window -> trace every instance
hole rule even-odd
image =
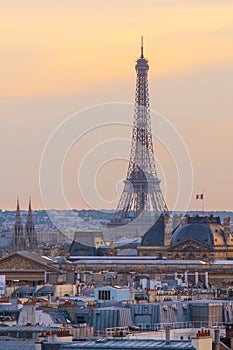
[[[191,260],[195,260],[195,258],[194,254],[190,253],[192,254],[189,254],[188,259]]]
[[[110,300],[110,291],[106,290],[99,290],[98,293],[98,299],[101,300]]]
[[[77,318],[77,322],[78,324],[83,323],[85,323],[85,317],[82,315],[78,315]]]
[[[206,254],[204,254],[202,260],[204,261],[208,261],[208,258]]]

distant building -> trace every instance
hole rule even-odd
[[[105,331],[107,327],[108,328],[117,327],[131,326],[132,324],[131,314],[129,309],[121,307],[104,307],[102,308],[97,308],[92,311],[91,317],[90,324],[94,327],[95,331]]]
[[[21,218],[19,202],[19,200],[17,197],[17,203],[16,216],[15,223],[13,228],[13,232],[12,247],[14,249],[20,250],[24,249],[26,244],[25,245],[24,231]]]
[[[216,217],[212,215],[200,216],[186,216],[177,227],[173,229],[172,217],[168,215],[161,215],[154,225],[143,235],[141,245],[137,248],[139,256],[155,256],[160,259],[164,257],[170,259],[185,259],[190,260],[199,259],[205,261],[211,261],[216,259],[223,260],[233,260],[233,238],[230,226],[230,218],[224,219],[224,224],[221,224],[220,217]]]
[[[7,247],[11,246],[12,242],[12,230],[9,228],[0,228],[0,249],[5,248],[9,248]]]
[[[12,281],[17,280],[27,283],[47,283],[47,276],[50,276],[52,274],[59,275],[60,271],[56,264],[52,260],[48,258],[43,257],[35,253],[27,251],[20,251],[7,255],[0,259],[0,274],[6,275],[6,283],[15,283]]]
[[[19,200],[17,197],[17,203],[16,216],[15,223],[13,229],[12,245],[12,249],[13,251],[18,250],[32,250],[37,249],[38,246],[37,237],[34,224],[33,221],[31,203],[31,197],[29,200],[29,205],[27,221],[24,229],[21,218]]]
[[[130,301],[131,299],[131,295],[130,290],[131,289],[122,287],[116,286],[107,286],[105,287],[96,288],[95,291],[95,300],[99,302],[112,301]]]
[[[101,247],[105,247],[106,245],[104,240],[103,233],[99,231],[81,231],[79,232],[75,232],[74,240],[71,245],[69,251],[70,255],[73,256],[93,256],[97,255],[97,250]]]
[[[37,235],[36,233],[32,215],[31,201],[31,197],[29,200],[29,205],[27,221],[25,227],[25,238],[26,248],[33,249],[37,249],[38,245],[37,239]]]

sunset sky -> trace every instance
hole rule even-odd
[[[1,160],[0,205],[1,209],[15,209],[16,195],[20,196],[22,209],[27,206],[28,196],[32,195],[33,208],[43,208],[39,184],[39,170],[42,153],[48,139],[57,126],[79,110],[98,104],[113,102],[133,103],[135,90],[135,61],[140,53],[140,36],[144,36],[145,54],[150,64],[149,79],[151,107],[167,118],[182,137],[190,154],[194,173],[193,194],[189,209],[193,210],[202,208],[194,198],[194,194],[205,192],[205,210],[233,210],[233,95],[233,0],[219,0],[117,0],[75,0],[5,1],[1,3],[0,24],[1,39],[0,50],[0,76]],[[64,172],[64,187],[69,205],[74,208],[87,207],[79,191],[73,191],[79,161],[95,146],[104,140],[94,133],[82,143],[73,147]],[[116,195],[116,186],[119,180],[125,177],[127,169],[127,161],[117,161],[110,166],[102,169],[96,180],[102,197],[110,199]],[[172,207],[176,193],[176,181],[167,175],[167,207]],[[161,174],[169,171],[165,154],[155,139],[154,150],[160,164],[165,164]],[[129,129],[125,136],[131,138]],[[54,207],[59,205],[54,198]],[[76,157],[77,163],[72,162]]]

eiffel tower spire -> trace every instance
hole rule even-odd
[[[157,217],[168,210],[160,187],[160,181],[157,175],[153,148],[151,127],[149,99],[148,78],[148,74],[149,66],[148,61],[144,56],[143,36],[141,38],[141,55],[137,60],[135,68],[137,72],[134,114],[134,123],[132,136],[131,153],[126,179],[124,182],[124,188],[116,211],[108,226],[113,227],[124,225],[136,219],[141,213],[144,217],[147,215]]]
[[[141,54],[140,58],[144,58],[143,47],[143,35],[141,38]]]

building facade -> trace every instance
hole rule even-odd
[[[29,206],[27,220],[24,228],[23,226],[20,211],[19,199],[17,198],[16,218],[15,223],[13,229],[12,243],[11,248],[12,251],[25,250],[34,250],[38,248],[37,236],[34,225],[32,213],[31,198],[29,200]]]
[[[161,215],[154,225],[143,235],[141,244],[137,249],[139,256],[155,256],[160,259],[164,258],[171,259],[179,259],[192,260],[196,259],[205,261],[222,260],[233,260],[233,238],[230,226],[230,219],[228,218],[224,219],[224,223],[222,225],[220,218],[212,215],[194,216],[187,216],[183,218],[177,227],[173,228],[174,226],[172,217],[168,215]]]

